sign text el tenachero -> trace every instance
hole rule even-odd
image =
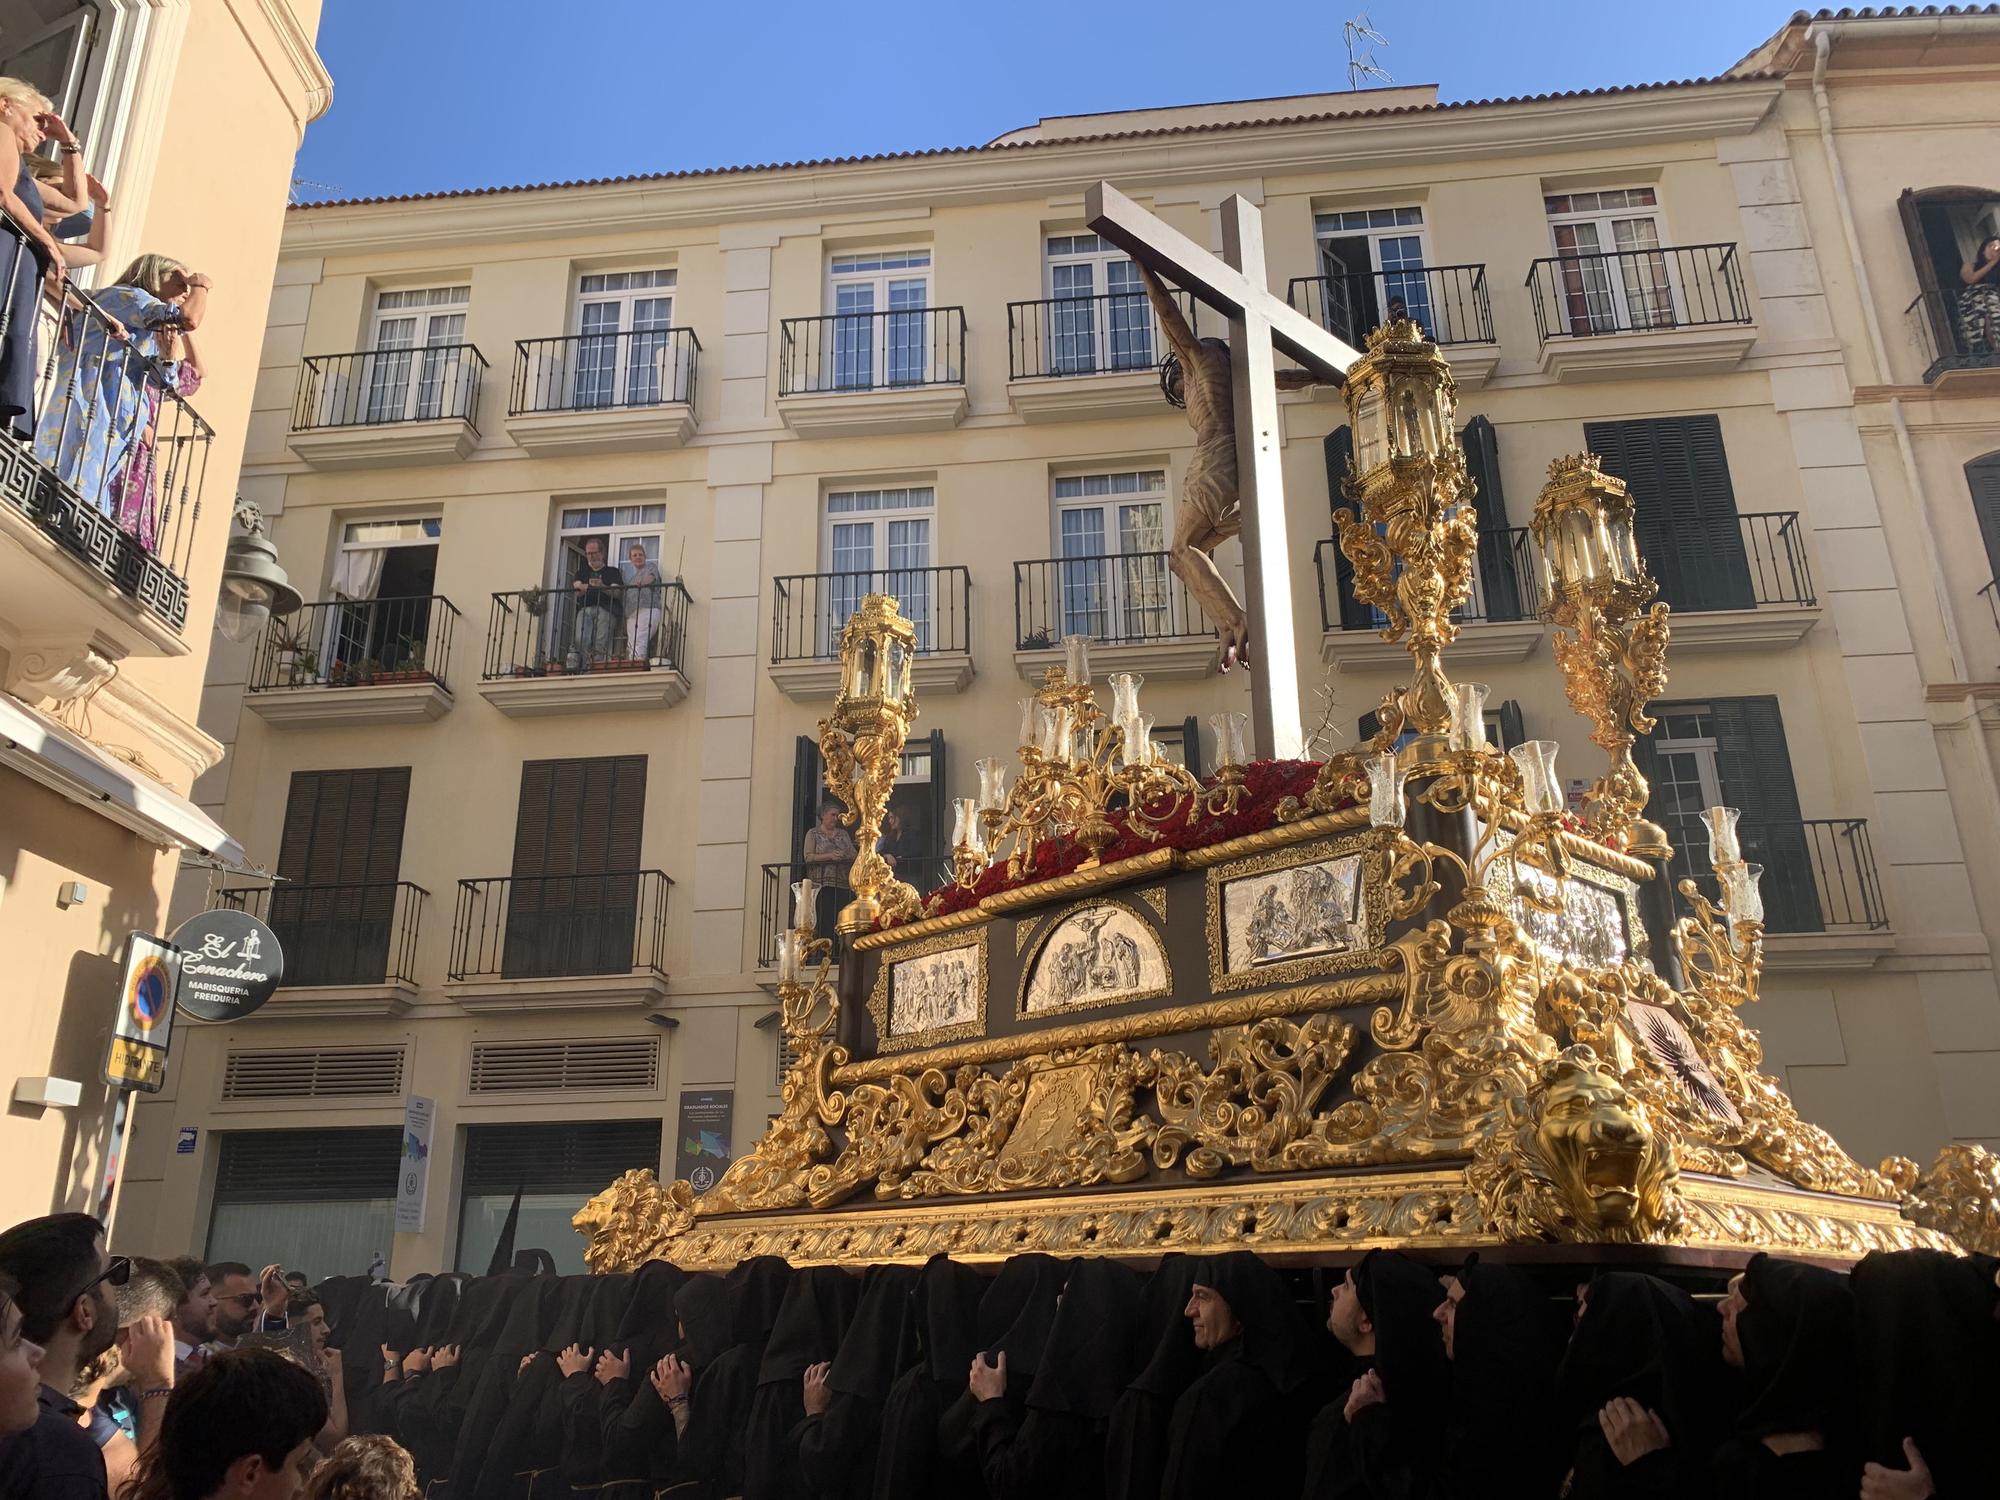
[[[285,974],[282,947],[269,927],[245,911],[227,908],[204,912],[183,923],[173,934],[173,942],[181,950],[177,999],[179,1008],[190,1016],[207,1021],[229,1021],[251,1014],[269,1000]]]

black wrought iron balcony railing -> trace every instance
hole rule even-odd
[[[1865,819],[1751,820],[1748,812],[1738,829],[1744,860],[1762,866],[1761,887],[1767,931],[1776,933],[1883,931],[1889,927],[1889,917]],[[1676,894],[1682,879],[1695,879],[1713,899],[1716,895],[1705,830],[1697,813],[1663,819],[1676,852],[1669,868]]]
[[[1509,528],[1479,533],[1469,602],[1453,613],[1454,620],[1461,625],[1532,620],[1539,614],[1541,599],[1532,538],[1526,528]],[[1352,596],[1349,567],[1334,537],[1318,542],[1315,557],[1323,630],[1379,630],[1388,623],[1385,614]]]
[[[1015,561],[1014,566],[1016,649],[1031,650],[1059,647],[1065,635],[1080,634],[1103,644],[1136,644],[1210,637],[1215,628],[1181,580],[1171,572],[1165,551]]]
[[[305,358],[292,423],[293,432],[451,419],[461,419],[476,430],[480,388],[487,363],[474,344],[404,346]]]
[[[29,520],[72,558],[177,632],[185,625],[188,606],[186,577],[214,433],[182,394],[187,375],[149,332],[133,337],[80,288],[61,275],[38,296],[24,292],[0,302],[0,336],[22,351],[23,380],[33,380],[28,409],[0,422],[0,502]],[[0,273],[9,287],[40,284],[31,241],[0,211]],[[32,325],[25,330],[11,325],[19,318]]]
[[[274,886],[225,889],[217,894],[221,904],[254,914],[268,923],[284,950],[286,986],[355,986],[391,983],[416,984],[416,959],[423,907],[430,893],[408,880],[374,882],[303,884],[284,882]]]
[[[1010,380],[1142,371],[1156,368],[1171,350],[1143,291],[1008,302]],[[1198,312],[1192,294],[1177,290],[1170,293],[1193,329]]]
[[[1817,602],[1798,512],[1739,513],[1734,531],[1721,526],[1687,528],[1677,532],[1672,549],[1645,548],[1647,565],[1660,586],[1659,597],[1683,614],[1782,606],[1813,606]]]
[[[1466,264],[1292,278],[1288,285],[1289,305],[1359,349],[1370,331],[1398,317],[1411,317],[1440,346],[1495,342],[1485,264]]]
[[[918,654],[958,654],[970,651],[970,572],[965,566],[928,567],[778,576],[774,580],[772,662],[831,659],[838,656],[840,636],[848,619],[869,593],[885,593],[896,597],[901,614],[915,624]]]
[[[781,321],[779,396],[963,384],[965,377],[966,316],[963,307],[952,306],[835,314]]]
[[[691,600],[681,580],[664,583],[599,586],[586,590],[555,588],[494,593],[482,676],[486,679],[555,676],[658,669],[685,670],[686,625]]]
[[[672,327],[517,341],[510,395],[509,414],[619,409],[694,403],[700,342],[691,328]]]
[[[804,862],[763,864],[760,894],[758,953],[759,968],[776,966],[780,934],[794,921],[791,885],[811,873],[816,881],[815,924],[817,936],[833,939],[836,955],[842,948],[837,929],[838,912],[853,899],[853,891],[845,884],[847,865],[832,866],[839,879],[820,879],[830,872],[828,866],[808,867]],[[948,856],[903,857],[895,860],[895,875],[913,885],[921,894],[928,895],[951,876],[951,862]]]
[[[333,600],[308,603],[290,617],[268,623],[254,648],[246,686],[249,693],[297,688],[340,688],[430,682],[448,690],[447,665],[460,611],[442,595],[359,600]]]
[[[464,879],[458,885],[448,977],[454,981],[478,978],[529,979],[665,973],[666,919],[671,879],[660,870],[633,870],[611,873]]]
[[[1904,322],[1924,366],[1923,381],[1930,384],[1948,371],[2000,367],[2000,291],[1988,284],[1970,288],[1950,287],[1922,291],[1904,310]]]
[[[2000,634],[2000,579],[1994,579],[1977,591],[1977,596],[1985,602],[1994,626],[1996,634]]]
[[[1716,243],[1546,257],[1533,261],[1525,283],[1531,293],[1539,338],[1545,343],[1551,339],[1749,323],[1752,313],[1736,244]]]

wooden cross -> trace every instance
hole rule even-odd
[[[1261,213],[1234,193],[1220,205],[1224,258],[1217,258],[1103,181],[1086,191],[1087,228],[1225,315],[1229,323],[1241,531],[1246,573],[1246,607],[1256,653],[1252,678],[1253,753],[1264,758],[1298,758],[1304,751],[1289,554],[1280,452],[1282,441],[1273,347],[1328,384],[1340,384],[1360,353],[1291,307],[1267,288]]]

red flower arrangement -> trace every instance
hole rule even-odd
[[[1274,826],[1278,805],[1289,797],[1303,798],[1311,789],[1322,763],[1308,760],[1252,761],[1244,766],[1243,790],[1236,813],[1220,816],[1199,814],[1190,825],[1183,812],[1150,840],[1129,827],[1124,809],[1108,815],[1117,834],[1101,855],[1101,863],[1107,865],[1163,848],[1196,849]],[[1037,843],[1031,865],[1019,878],[1010,878],[1006,859],[997,859],[970,891],[953,884],[943,887],[926,915],[943,915],[963,910],[1000,891],[1056,877],[1076,869],[1087,857],[1088,851],[1072,837],[1046,837]],[[1213,786],[1216,779],[1209,776],[1202,785]]]

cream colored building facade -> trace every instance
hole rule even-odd
[[[0,71],[29,79],[58,101],[83,144],[85,165],[109,187],[113,209],[106,262],[82,280],[101,288],[139,252],[169,253],[213,278],[214,296],[198,337],[209,378],[189,404],[213,435],[199,440],[207,478],[187,468],[182,528],[152,563],[104,527],[68,530],[30,497],[44,493],[31,449],[7,444],[7,502],[0,505],[0,947],[9,957],[4,1004],[6,1117],[0,1120],[0,1222],[65,1209],[96,1210],[105,1180],[114,1105],[102,1079],[129,932],[162,932],[181,855],[242,857],[233,840],[188,800],[194,781],[220,761],[223,746],[197,727],[219,577],[232,514],[230,482],[240,463],[294,154],[306,125],[329,105],[332,84],[314,49],[319,0],[33,0],[9,7],[0,31]]]
[[[1939,35],[1899,21],[1795,22],[1732,72],[1701,82],[1458,106],[1417,88],[1046,120],[978,149],[296,209],[288,217],[240,489],[265,508],[294,581],[328,606],[254,649],[212,656],[203,725],[230,749],[199,799],[281,883],[228,897],[272,913],[301,981],[246,1023],[183,1034],[165,1093],[143,1102],[127,1202],[147,1204],[162,1245],[297,1256],[313,1274],[357,1270],[378,1250],[396,1274],[484,1264],[513,1191],[525,1192],[522,1241],[578,1258],[566,1213],[626,1165],[671,1170],[691,1146],[747,1150],[778,1100],[768,935],[814,810],[810,754],[841,612],[868,587],[890,586],[925,629],[906,858],[940,852],[945,797],[973,791],[973,759],[1014,745],[1018,700],[1063,633],[1093,634],[1096,669],[1145,673],[1147,705],[1186,759],[1213,761],[1205,714],[1248,706],[1245,677],[1216,675],[1204,622],[1161,565],[1191,435],[1158,391],[1159,339],[1121,261],[1082,227],[1084,189],[1105,178],[1199,242],[1219,248],[1216,206],[1234,192],[1261,206],[1272,286],[1355,339],[1398,298],[1447,343],[1484,506],[1479,594],[1448,665],[1490,685],[1495,732],[1562,739],[1568,776],[1595,774],[1584,726],[1562,701],[1522,533],[1549,462],[1592,444],[1633,484],[1680,645],[1648,764],[1668,827],[1717,798],[1747,806],[1776,928],[1757,1024],[1800,1105],[1864,1159],[2000,1137],[2000,1005],[1990,947],[2000,916],[1991,731],[1979,716],[2000,670],[2000,639],[1977,591],[1991,576],[1962,465],[2000,445],[1988,350],[1930,374],[1901,314],[1917,283],[1896,200],[1902,189],[1987,183],[1985,121],[2000,96],[2000,17]],[[1296,647],[1324,744],[1348,743],[1405,659],[1343,595],[1328,534],[1345,407],[1328,391],[1283,399]],[[584,621],[573,584],[587,537],[641,551],[686,589],[629,587],[623,619]],[[407,1095],[435,1101],[427,1151],[403,1156]]]

